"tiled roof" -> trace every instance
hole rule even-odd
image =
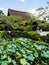
[[[8,9],[8,16],[12,15],[21,16],[23,20],[29,20],[30,16],[29,16],[26,14],[27,12],[18,11],[10,9]]]

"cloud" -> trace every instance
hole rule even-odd
[[[25,2],[25,0],[20,0],[21,2]]]
[[[31,9],[29,10],[27,11],[33,14],[34,12],[35,14],[35,9]]]
[[[38,15],[38,11],[37,13],[36,9],[37,8],[28,10],[29,13],[33,13],[32,14],[37,16]]]

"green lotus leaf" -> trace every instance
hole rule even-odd
[[[23,59],[20,59],[20,63],[23,65],[26,65],[27,62],[25,58],[21,58]]]

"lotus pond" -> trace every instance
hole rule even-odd
[[[3,42],[0,42],[0,65],[49,65],[49,45],[47,43],[43,42],[35,42],[30,39],[24,38],[14,38],[11,40],[9,39],[5,40],[5,39],[1,41]]]

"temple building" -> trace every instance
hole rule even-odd
[[[18,11],[16,10],[8,9],[8,16],[13,15],[22,17],[23,20],[29,20],[30,18],[30,16],[26,14],[29,12],[26,12]]]

